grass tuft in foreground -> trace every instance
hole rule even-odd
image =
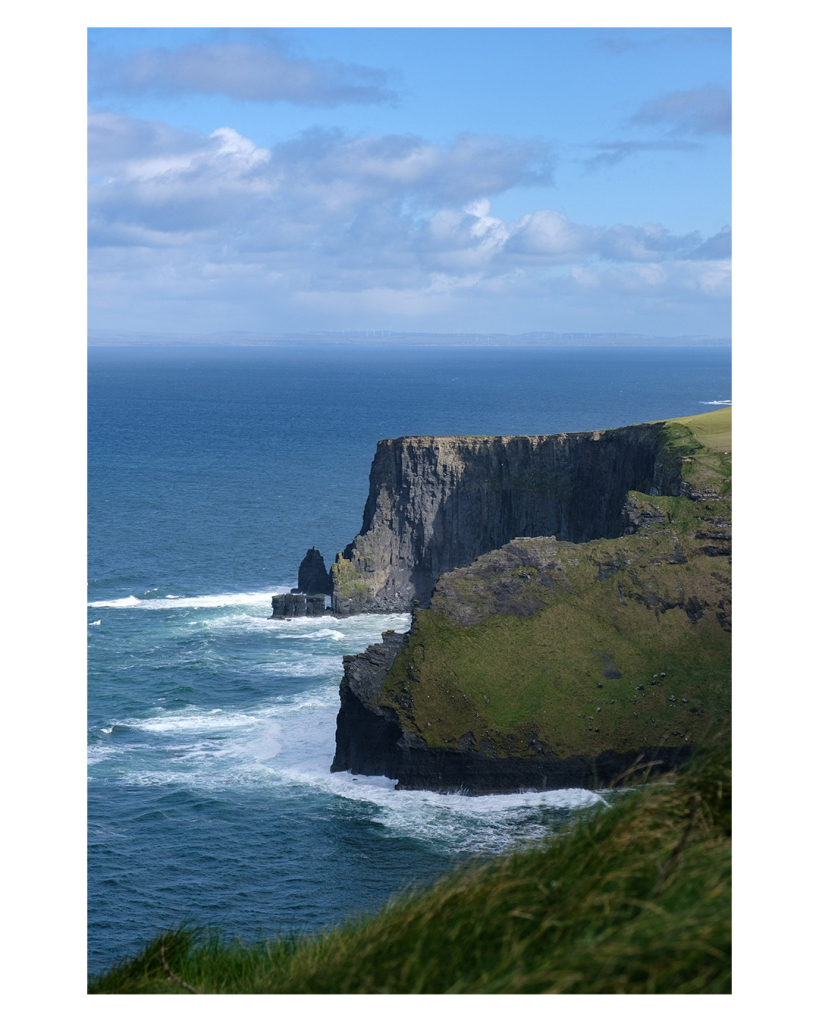
[[[724,746],[700,754],[679,774],[619,796],[614,805],[585,813],[554,840],[458,871],[430,889],[401,897],[372,918],[344,925],[324,934],[248,945],[183,928],[154,939],[140,955],[90,983],[90,993],[727,993],[731,991],[730,927],[731,797],[730,747]]]

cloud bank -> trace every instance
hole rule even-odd
[[[702,135],[712,133],[726,135],[731,134],[732,118],[732,108],[731,93],[726,89],[710,84],[698,89],[669,93],[641,107],[631,119],[631,123],[636,126],[655,125],[665,127],[675,134],[685,134]]]
[[[398,94],[388,87],[389,75],[383,70],[328,59],[318,60],[288,56],[274,47],[238,42],[222,42],[210,44],[196,44],[174,49],[154,47],[138,50],[126,57],[107,51],[92,53],[88,62],[92,95],[149,95],[167,97],[183,94],[221,95],[236,99],[272,103],[284,101],[295,104],[334,107],[344,103],[365,104],[393,104]]]
[[[90,290],[97,323],[131,304],[139,328],[185,322],[198,331],[205,324],[232,329],[338,329],[366,324],[409,329],[550,329],[546,315],[537,323],[520,320],[522,309],[574,308],[587,314],[591,303],[624,317],[654,309],[663,314],[716,304],[727,308],[730,292],[730,229],[705,240],[695,231],[678,236],[659,224],[580,224],[558,210],[540,209],[506,220],[492,214],[492,199],[513,188],[551,184],[553,155],[545,144],[491,136],[461,135],[446,147],[411,135],[350,136],[336,130],[313,130],[266,149],[227,126],[202,137],[164,124],[110,113],[91,113],[89,141],[89,192]],[[610,319],[601,328],[617,329]]]

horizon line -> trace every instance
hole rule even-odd
[[[385,330],[361,330],[278,332],[232,331],[202,333],[184,332],[135,332],[93,330],[88,332],[87,346],[198,345],[240,347],[273,345],[307,341],[334,344],[365,342],[403,341],[414,344],[566,344],[702,345],[728,347],[732,345],[732,338],[699,334],[670,336],[621,332],[562,332],[534,331],[512,334],[497,332],[420,332]]]

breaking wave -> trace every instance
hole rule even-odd
[[[88,760],[91,774],[97,768],[121,783],[133,787],[178,788],[201,793],[231,792],[240,800],[240,793],[299,794],[307,807],[319,808],[339,800],[355,806],[357,814],[397,835],[427,843],[451,854],[497,853],[513,844],[540,839],[554,831],[554,815],[595,805],[603,797],[583,789],[480,796],[397,790],[393,779],[329,772],[335,748],[334,736],[338,701],[337,668],[333,679],[252,707],[229,709],[197,705],[173,710],[155,707],[145,714],[111,722],[93,731]]]
[[[137,608],[149,610],[162,610],[174,608],[194,608],[255,607],[262,605],[269,607],[271,596],[275,589],[268,591],[243,593],[189,596],[168,595],[164,598],[139,598],[133,595],[127,597],[88,602],[87,608]]]

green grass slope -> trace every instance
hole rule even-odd
[[[681,773],[618,797],[613,806],[586,812],[555,839],[457,872],[428,890],[403,896],[372,918],[340,926],[324,935],[243,945],[183,930],[159,936],[138,956],[90,983],[89,993],[675,993],[710,994],[731,992],[730,878],[731,846],[730,749],[717,745],[694,760]]]
[[[380,703],[395,709],[405,730],[420,735],[431,748],[475,749],[491,757],[535,755],[546,746],[561,757],[689,745],[725,727],[730,717],[731,629],[730,539],[730,409],[666,423],[665,459],[679,461],[690,497],[657,497],[631,492],[629,500],[635,534],[574,545],[549,538],[522,538],[440,578],[430,608],[415,613],[413,633],[387,675]]]
[[[690,429],[700,443],[711,450],[722,451],[726,454],[730,454],[732,443],[732,410],[729,406],[713,412],[694,416],[678,418],[669,422],[682,424]]]

